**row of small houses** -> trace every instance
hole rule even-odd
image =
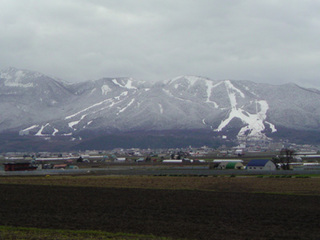
[[[281,164],[277,164],[277,166],[273,161],[266,159],[254,159],[250,161],[249,161],[247,165],[246,166],[243,164],[243,160],[214,160],[209,166],[210,169],[236,169],[240,170],[244,169],[249,170],[273,171],[274,170],[281,169]],[[320,170],[320,163],[317,162],[311,163],[293,162],[295,163],[289,163],[289,168],[287,169],[294,170]]]
[[[243,160],[214,160],[213,162],[209,164],[209,168],[212,169],[240,169],[238,170],[244,169]],[[257,160],[252,160],[247,164],[246,169],[249,170],[276,170],[276,166],[272,161],[264,159],[255,159]],[[12,162],[10,163],[5,163],[4,166],[4,170],[7,171],[15,171],[32,170],[39,169],[39,168],[32,164],[28,162],[24,162],[16,163]],[[67,168],[68,164],[55,164],[57,165],[52,165],[52,168],[58,169],[59,168]],[[184,161],[182,160],[165,160],[162,162],[167,163],[179,163]],[[43,168],[47,168],[45,167],[40,167]],[[198,160],[199,162],[202,160]]]
[[[273,161],[266,159],[255,159],[248,162],[246,166],[244,165],[243,160],[239,159],[234,159],[222,160],[216,159],[209,163],[209,169],[219,169],[223,170],[232,169],[243,170],[241,169],[252,170],[271,171],[275,170],[279,167]],[[62,163],[58,163],[62,159],[40,159],[39,164],[35,163],[38,161],[30,162],[12,162],[4,163],[4,171],[20,171],[40,169],[53,168],[53,169],[68,168],[77,169],[78,166],[72,165],[72,160],[68,160]],[[291,169],[296,170],[311,170],[316,169],[320,170],[320,163],[301,163],[290,163]],[[183,159],[179,160],[172,159],[168,160],[162,160],[163,163],[173,164],[182,163],[207,163],[203,160],[197,160]],[[118,158],[116,162],[126,162],[126,158]]]
[[[273,161],[266,159],[256,159],[252,160],[245,166],[243,163],[244,161],[240,159],[232,159],[224,160],[216,159],[209,163],[209,168],[212,169],[218,169],[222,170],[231,169],[236,169],[240,170],[244,169],[251,170],[266,170],[270,171],[278,169],[277,168],[277,167]],[[163,160],[163,163],[193,163],[195,160],[184,160],[186,159],[179,160],[175,160],[169,159],[171,160]],[[196,160],[198,162],[205,162],[202,160]]]
[[[271,160],[265,159],[256,159],[249,161],[249,162],[246,166],[243,164],[243,160],[237,159],[233,159],[235,160],[229,159],[231,160],[214,160],[209,166],[210,169],[222,169],[220,170],[227,169],[236,169],[240,170],[244,169],[251,170],[266,170],[270,171],[278,169],[277,168],[277,166]]]

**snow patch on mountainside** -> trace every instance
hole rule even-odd
[[[160,109],[160,113],[163,114],[164,110],[163,111],[163,107],[160,103],[158,104]]]
[[[118,81],[117,79],[113,79],[112,82],[116,85],[122,88],[131,89],[138,89],[131,84],[133,83],[132,79],[128,79],[126,84],[125,85],[121,85]]]
[[[32,83],[22,83],[21,80],[25,77],[25,73],[23,71],[19,70],[14,73],[11,74],[7,72],[3,73],[1,73],[0,77],[6,79],[4,83],[5,86],[8,87],[16,87],[29,88],[34,86],[34,84]]]
[[[22,132],[26,132],[35,128],[39,127],[39,125],[35,125],[31,126],[22,130]]]
[[[47,136],[41,132],[46,128],[46,127],[50,125],[49,123],[46,124],[41,126],[40,130],[34,135],[37,136]]]
[[[80,114],[89,110],[93,108],[109,101],[110,101],[110,99],[106,99],[106,100],[100,102],[92,105],[93,106],[90,106],[82,110],[78,111],[78,112],[66,117],[65,116],[65,120],[71,119],[72,118]]]
[[[80,122],[80,120],[77,121],[69,122],[68,125],[70,128],[74,128],[72,127],[76,125]]]
[[[241,128],[238,134],[238,138],[242,138],[246,136],[249,138],[267,138],[263,132],[265,129],[264,123],[267,117],[267,112],[269,108],[267,101],[263,100],[256,101],[256,113],[254,114],[248,112],[241,108],[237,107],[238,103],[237,102],[237,92],[243,99],[245,96],[242,91],[234,87],[234,85],[229,81],[224,81],[227,89],[228,96],[230,103],[231,109],[227,118],[221,121],[220,125],[213,131],[220,132],[235,118],[241,119],[240,120],[247,125]],[[277,130],[274,125],[270,123],[268,123],[273,132]],[[259,103],[259,108],[258,106]]]
[[[215,87],[219,86],[222,82],[216,83],[218,84],[213,84],[213,82],[211,81],[206,80],[205,82],[207,89],[207,97],[206,102],[208,103],[212,103],[216,109],[217,108],[219,107],[217,103],[215,102],[210,100],[210,99],[212,95],[212,91]]]
[[[268,124],[270,128],[272,133],[277,132],[277,130],[274,124],[271,123],[267,121],[264,122]]]
[[[173,94],[168,90],[167,89],[163,89],[164,92],[169,96],[180,101],[191,102],[193,102],[191,100],[187,99],[180,98]]]
[[[132,79],[129,79],[124,87],[128,89],[138,89],[131,84],[133,83]]]
[[[58,129],[54,128],[54,133],[53,131],[52,136],[54,136],[60,131]]]
[[[107,95],[108,92],[111,92],[111,88],[107,85],[103,85],[101,88],[102,93],[103,95]]]
[[[265,129],[264,120],[265,120],[267,115],[266,114],[269,107],[266,101],[261,100],[256,103],[260,105],[260,111],[255,114],[251,114],[247,113],[248,115],[249,116],[243,115],[240,116],[242,121],[248,125],[242,128],[241,129],[238,134],[238,137],[245,136],[247,132],[250,132],[246,135],[250,138],[255,138],[253,137],[260,138],[264,138],[266,134],[262,133]]]
[[[228,80],[224,81],[224,82],[229,92],[232,90],[238,92],[242,98],[245,98],[245,96],[242,91],[235,87],[234,86],[230,81],[231,80]]]
[[[135,99],[132,99],[129,103],[128,105],[121,109],[119,111],[117,114],[118,115],[123,112],[134,103]]]
[[[237,107],[233,106],[230,113],[229,114],[228,118],[222,121],[219,126],[215,131],[219,132],[220,131],[228,125],[232,119],[237,118],[241,120],[246,126],[242,127],[239,132],[238,134],[238,138],[242,138],[246,136],[249,138],[258,138],[262,139],[267,137],[265,135],[263,132],[265,129],[265,124],[263,123],[268,123],[273,132],[277,131],[274,125],[267,122],[265,122],[265,120],[267,116],[267,112],[269,108],[268,104],[265,100],[261,100],[256,102],[260,107],[260,111],[258,111],[254,114],[252,114],[240,108],[235,108]],[[233,98],[232,94],[230,97]]]
[[[119,96],[113,98],[117,99],[115,100],[119,100],[122,98],[120,97],[127,96],[128,95],[128,91],[124,91],[126,92],[122,92]]]
[[[20,70],[16,69],[12,67],[0,72],[0,78],[6,79],[5,80],[4,85],[7,87],[14,87],[29,88],[34,87],[34,84],[32,82],[24,83],[23,81],[26,79],[33,79],[42,76],[42,74],[28,71]]]
[[[5,81],[5,86],[10,87],[18,87],[27,88],[34,87],[33,83],[29,83],[25,84],[17,82],[15,82]]]

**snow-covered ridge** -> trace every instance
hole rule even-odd
[[[111,82],[122,89],[117,89],[118,96],[111,93],[115,93],[107,83],[102,83],[100,88],[102,96],[107,95],[111,97],[96,102],[64,117],[67,127],[71,132],[63,132],[57,127],[46,124],[38,126],[37,136],[43,136],[42,132],[49,126],[52,130],[52,135],[61,134],[72,134],[76,131],[89,127],[94,120],[95,113],[100,115],[104,112],[113,112],[114,116],[118,118],[130,119],[129,112],[139,111],[145,108],[140,105],[145,101],[152,104],[159,110],[154,112],[166,118],[171,115],[175,116],[173,112],[163,105],[163,100],[159,99],[154,103],[147,99],[141,99],[146,93],[152,90],[158,93],[164,92],[165,99],[171,99],[170,104],[187,104],[191,106],[197,101],[208,104],[208,108],[212,111],[224,111],[228,109],[229,113],[225,118],[223,118],[218,126],[214,126],[206,119],[210,119],[210,115],[194,116],[189,115],[186,119],[190,118],[193,122],[195,117],[200,119],[199,125],[208,126],[215,132],[221,132],[235,118],[239,118],[244,125],[239,129],[238,138],[244,137],[255,138],[266,138],[264,132],[267,125],[273,132],[277,131],[275,125],[266,121],[269,106],[266,100],[256,100],[257,110],[255,113],[250,112],[245,109],[246,103],[239,104],[239,100],[246,98],[244,92],[233,84],[230,80],[218,81],[214,81],[204,78],[198,77],[186,76],[173,79],[168,85],[158,85],[151,88],[142,88],[138,89],[133,86],[134,84],[132,79],[112,79]],[[192,92],[197,92],[202,88],[201,92],[205,94],[204,98],[197,100],[181,93],[179,89],[177,93],[171,89],[177,89],[179,84],[183,84],[183,89]],[[221,91],[224,91],[225,101],[229,102],[229,107],[224,106],[222,109],[215,100],[218,91],[221,96]],[[97,85],[94,84],[90,94],[91,98],[96,95]],[[253,100],[248,99],[247,104],[252,105]],[[141,113],[141,117],[149,114],[147,113]],[[130,108],[134,108],[134,111],[126,111]],[[109,119],[114,119],[110,116],[105,116]],[[129,91],[132,89],[136,91]],[[174,88],[167,87],[170,86]]]
[[[21,87],[25,88],[34,87],[34,84],[29,82],[30,83],[23,83],[23,79],[26,77],[26,73],[24,71],[20,70],[15,70],[10,68],[6,71],[2,72],[0,72],[0,78],[1,78],[5,79],[4,84],[7,87]]]
[[[278,86],[257,84],[249,81],[217,80],[193,76],[181,76],[166,82],[150,84],[145,84],[130,78],[104,78],[99,80],[70,85],[60,84],[57,80],[44,76],[38,79],[36,74],[14,69],[6,72],[1,72],[0,84],[8,87],[0,89],[3,99],[0,103],[1,120],[8,125],[0,125],[0,131],[12,128],[21,129],[21,134],[31,134],[39,136],[54,136],[77,135],[82,129],[91,130],[116,129],[120,131],[127,131],[144,129],[148,130],[189,129],[208,129],[213,136],[223,136],[232,128],[232,133],[236,132],[239,139],[244,138],[250,138],[265,139],[280,129],[280,126],[297,128],[306,126],[317,129],[320,124],[318,116],[320,103],[320,92],[307,90],[294,85]],[[286,88],[290,88],[289,94],[282,94]],[[37,87],[37,92],[30,88]]]
[[[124,85],[120,83],[119,83],[117,79],[113,79],[112,82],[116,85],[122,88],[131,89],[138,89],[132,85],[133,81],[131,78],[129,79],[128,79]]]

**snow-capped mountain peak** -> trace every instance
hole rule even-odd
[[[42,76],[44,76],[42,74],[25,70],[21,70],[11,67],[8,68],[0,72],[0,78],[4,79],[4,86],[9,87],[19,87],[26,88],[33,87],[35,86],[33,80]]]
[[[207,78],[192,76],[180,76],[161,83],[145,83],[129,78],[106,78],[98,80],[66,85],[50,77],[34,72],[11,68],[0,72],[0,96],[2,100],[0,104],[0,110],[3,114],[0,123],[0,131],[15,129],[20,129],[22,134],[29,134],[39,136],[67,136],[79,134],[83,131],[95,131],[116,130],[121,132],[143,130],[166,130],[183,129],[187,131],[194,129],[201,129],[209,131],[212,136],[228,135],[231,131],[238,140],[251,139],[270,139],[280,128],[311,129],[318,129],[320,125],[320,92],[307,90],[296,85],[277,86],[246,81],[224,80],[212,80]]]

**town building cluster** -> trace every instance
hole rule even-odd
[[[119,164],[124,163],[131,164],[135,163],[139,164],[143,163],[148,164],[207,164],[209,169],[224,170],[231,169],[244,170],[256,170],[297,169],[301,168],[316,169],[320,168],[319,164],[320,160],[319,147],[310,145],[285,144],[281,143],[271,143],[267,144],[260,144],[253,145],[241,144],[235,147],[220,146],[217,150],[206,146],[195,148],[191,146],[184,148],[158,149],[146,149],[132,148],[128,149],[118,148],[111,150],[91,150],[75,152],[39,152],[35,153],[17,152],[9,152],[0,154],[0,169],[8,171],[43,169],[77,169],[84,166],[90,166],[87,164]],[[283,149],[287,149],[287,155],[285,155]],[[287,156],[290,151],[291,156]]]

